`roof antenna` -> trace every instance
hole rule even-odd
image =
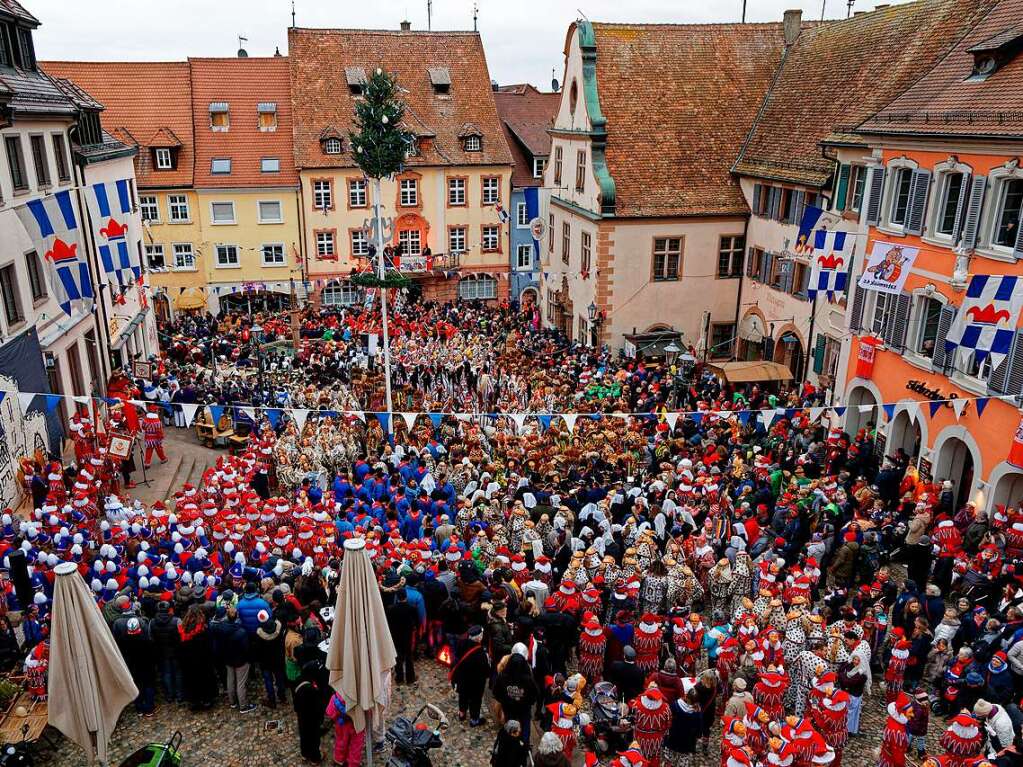
[[[427,0],[428,31],[432,31],[432,0]]]
[[[822,4],[821,21],[822,23],[825,19],[826,5],[826,0],[822,0]]]
[[[295,4],[295,0],[291,0],[291,9],[292,25],[291,23],[292,28],[296,28],[296,17]]]
[[[474,32],[478,32],[478,3],[474,1],[473,6],[473,28]]]
[[[854,4],[855,0],[847,0],[847,19],[852,15],[852,11]]]
[[[747,0],[743,0],[742,7],[742,12],[741,23],[745,23],[746,21]]]
[[[243,43],[247,42],[247,38],[241,35],[238,35],[238,45],[237,58],[243,58],[248,57],[248,52],[243,48]]]
[[[555,76],[556,72],[555,68],[552,66],[552,78],[551,82],[552,92],[557,93],[559,90],[559,83]]]

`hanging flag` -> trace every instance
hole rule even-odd
[[[265,414],[271,425],[275,430],[277,427],[283,412],[282,409],[272,408],[264,410]]]
[[[1015,466],[1023,468],[1023,416],[1021,419],[1015,431],[1013,441],[1007,459],[1009,463]]]
[[[92,184],[85,196],[91,216],[93,231],[103,270],[108,281],[123,290],[142,275],[138,252],[139,232],[135,231],[135,219],[132,214],[131,194],[128,179],[121,179],[111,183]]]
[[[17,394],[22,413],[27,413],[28,410],[36,396],[34,393],[19,393]]]
[[[521,432],[524,427],[525,422],[527,415],[520,413],[516,413],[512,414],[509,414],[509,416],[515,425],[517,431]]]
[[[1000,364],[1010,351],[1020,310],[1023,305],[1023,280],[1016,276],[974,275],[971,279],[964,299],[949,330],[945,344],[946,354],[951,354],[956,347],[974,350],[975,359],[980,363],[990,354],[992,370]]]
[[[185,418],[186,427],[190,427],[200,406],[197,404],[180,404]]]
[[[837,406],[833,408],[833,410],[837,419],[839,419],[843,417],[847,409],[847,406]]]
[[[361,422],[365,424],[366,420],[364,411],[350,411],[350,415],[354,417]]]
[[[526,214],[533,241],[534,259],[534,264],[540,263],[541,253],[541,244],[546,224],[540,216],[539,193],[539,187],[527,187],[522,190],[526,207]]]
[[[813,249],[813,245],[811,235],[814,229],[824,212],[821,208],[815,206],[808,205],[804,209],[800,222],[795,244],[793,248],[794,252],[801,255],[809,255]]]
[[[541,426],[542,431],[547,431],[550,427],[552,417],[549,413],[536,416]]]
[[[439,413],[430,413],[429,417],[435,429],[440,427],[443,419],[443,414]]]
[[[809,419],[811,423],[816,423],[821,417],[826,409],[827,408],[821,407],[813,407],[809,409]]]
[[[578,414],[562,414],[561,416],[569,432],[573,433],[577,418],[578,418]]]
[[[414,427],[419,414],[415,412],[400,412],[399,414],[405,423],[407,429],[410,433]]]
[[[844,232],[835,232],[821,229],[814,232],[814,241],[811,272],[808,285],[807,296],[813,302],[818,292],[825,292],[829,300],[833,299],[835,293],[845,291],[847,282],[846,259],[846,246],[853,240]]]
[[[63,399],[62,395],[49,394],[45,395],[46,403],[46,413],[52,413],[60,405]]]
[[[875,241],[865,268],[858,282],[860,288],[897,295],[903,291],[903,286],[920,249],[893,243]]]
[[[945,404],[944,401],[933,401],[928,403],[931,418],[933,418],[941,407]]]
[[[85,253],[80,248],[79,236],[80,230],[74,205],[69,192],[62,191],[29,202],[14,209],[37,253],[43,254],[47,273],[54,297],[61,309],[66,315],[71,316],[75,307],[80,306],[83,311],[91,311],[94,299],[93,285]]]
[[[669,412],[664,415],[665,421],[669,427],[669,431],[674,431],[676,425],[679,419],[681,414],[676,412]]]
[[[300,432],[302,431],[307,420],[309,413],[309,409],[291,409],[291,414]]]
[[[980,418],[989,401],[989,397],[984,397],[975,399],[975,406],[978,418]]]
[[[883,404],[882,407],[883,410],[887,419],[890,420],[894,417],[894,410],[896,406],[893,402],[888,404]]]
[[[374,414],[381,425],[385,434],[390,434],[390,422],[391,414],[387,412],[378,412]]]
[[[495,211],[497,212],[499,220],[502,224],[506,223],[510,220],[510,216],[500,203],[496,203],[495,206]]]
[[[961,418],[964,411],[969,402],[969,399],[958,398],[953,400],[952,401],[952,407],[956,417],[957,421]]]

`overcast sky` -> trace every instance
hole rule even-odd
[[[43,23],[35,36],[39,59],[126,60],[180,60],[190,56],[235,55],[239,34],[249,38],[245,46],[251,56],[273,55],[276,46],[286,54],[291,0],[102,0],[20,0]],[[735,22],[741,18],[742,0],[478,0],[479,26],[484,41],[491,77],[502,83],[526,81],[549,88],[552,67],[560,80],[563,66],[562,52],[566,28],[582,11],[590,20],[676,23]],[[426,29],[428,0],[295,0],[297,25],[313,27],[397,28],[402,18],[408,18],[415,29]],[[785,8],[803,8],[804,18],[820,19],[823,0],[748,0],[747,21],[780,21]],[[433,0],[433,30],[472,29],[473,0]],[[846,17],[846,0],[824,0],[826,18]],[[879,0],[855,0],[855,10],[873,10]],[[98,12],[86,12],[93,5]]]

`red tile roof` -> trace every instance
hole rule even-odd
[[[955,46],[948,54],[920,79],[860,126],[860,132],[946,136],[983,136],[1020,138],[1023,133],[1023,52],[1017,42],[1013,56],[984,80],[970,80],[975,58],[969,49],[1004,45],[1023,36],[1023,0],[1001,0],[991,9],[991,3],[983,4],[989,11]]]
[[[616,187],[616,216],[735,215],[749,213],[737,181],[730,173],[737,147],[748,132],[781,57],[783,43],[782,24],[648,25],[594,23],[598,96],[602,113],[607,117],[607,164]]]
[[[50,75],[71,80],[105,106],[102,118],[104,128],[119,138],[142,144],[135,161],[137,181],[140,188],[174,187],[190,187],[193,183],[193,134],[191,112],[192,101],[189,66],[188,62],[86,62],[52,61],[39,64]],[[176,169],[158,172],[154,167],[148,143],[155,136],[162,136],[160,146],[167,146],[166,137],[169,132],[181,143]]]
[[[396,75],[409,109],[405,122],[419,135],[436,134],[408,165],[510,165],[512,161],[497,113],[480,35],[473,32],[412,32],[293,28],[289,30],[289,59],[291,66],[292,100],[295,116],[294,138],[296,163],[300,168],[355,167],[346,141],[341,155],[326,155],[321,149],[320,134],[331,124],[346,134],[351,127],[355,102],[348,85],[345,68],[361,67],[368,73],[381,66]],[[482,136],[482,152],[464,152],[458,135],[470,125],[477,126]],[[451,78],[450,95],[435,95],[428,69],[446,67]]]
[[[826,184],[834,168],[833,162],[822,155],[820,141],[830,139],[841,142],[856,141],[849,135],[853,127],[923,75],[992,4],[995,0],[920,0],[804,29],[785,57],[784,63],[734,167],[737,173],[817,186]]]
[[[289,64],[285,57],[251,58],[189,58],[192,80],[192,109],[195,140],[195,186],[200,187],[241,187],[298,186],[292,145],[293,129]],[[213,102],[226,102],[229,106],[229,130],[222,132],[211,131],[209,108]],[[277,128],[273,131],[259,131],[257,106],[262,103],[276,103]],[[231,174],[211,174],[211,161],[215,158],[231,158]],[[278,158],[281,171],[274,173],[261,173],[261,158]]]
[[[542,180],[533,178],[533,157],[546,157],[550,154],[551,138],[547,128],[552,126],[560,104],[561,93],[542,93],[531,85],[502,86],[494,95],[498,111],[514,161],[512,180],[514,186],[539,186]]]

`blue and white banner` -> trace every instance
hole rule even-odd
[[[541,264],[541,237],[537,237],[537,228],[533,226],[533,221],[540,221],[539,191],[539,187],[526,187],[523,191],[524,200],[526,205],[527,222],[529,220],[534,248],[534,265]]]
[[[86,197],[94,230],[94,236],[103,270],[108,282],[122,290],[135,282],[141,276],[141,266],[139,260],[139,248],[140,234],[136,229],[129,183],[126,178],[110,183],[95,183],[86,190]]]
[[[801,255],[806,255],[810,254],[813,248],[813,231],[822,217],[824,213],[823,209],[811,205],[807,205],[804,210],[800,221],[795,244],[793,247],[795,253]]]
[[[809,300],[814,300],[818,292],[825,292],[830,301],[836,292],[842,292],[846,289],[848,260],[846,251],[853,238],[845,232],[816,230],[813,237],[812,268],[807,292]]]
[[[949,330],[946,341],[946,353],[952,353],[956,346],[974,350],[976,360],[981,361],[990,354],[992,369],[1000,364],[1010,351],[1020,310],[1023,305],[1023,278],[1014,276],[974,275],[971,279],[963,302]]]
[[[81,230],[74,204],[69,191],[60,191],[55,194],[32,200],[14,210],[32,242],[36,252],[42,256],[47,276],[55,299],[64,313],[70,317],[78,304],[85,311],[91,311],[94,298],[93,286],[85,252],[81,248],[79,239]]]

